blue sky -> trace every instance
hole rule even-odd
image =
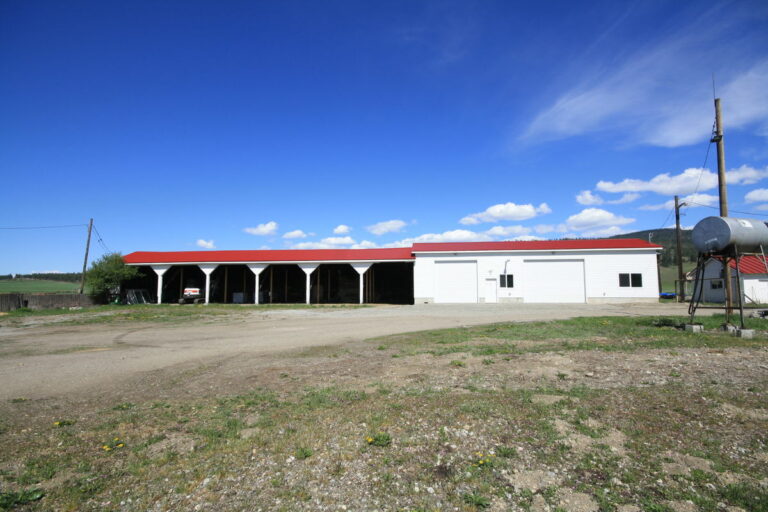
[[[0,173],[0,228],[84,224],[93,216],[103,243],[94,244],[92,255],[113,251],[391,246],[419,241],[456,241],[601,236],[671,225],[671,196],[689,196],[683,223],[688,227],[716,211],[717,193],[715,146],[702,169],[713,120],[712,74],[723,102],[730,209],[768,217],[768,5],[763,1],[721,2],[451,2],[267,1],[57,2],[10,0],[0,3]],[[0,230],[0,272],[78,271],[85,241],[84,226],[56,229]]]

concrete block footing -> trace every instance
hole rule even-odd
[[[703,325],[697,324],[685,324],[685,331],[689,332],[698,333],[702,333],[703,331]]]
[[[738,337],[746,339],[752,339],[754,336],[754,330],[750,329],[737,329],[735,335]]]

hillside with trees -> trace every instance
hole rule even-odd
[[[649,240],[653,243],[665,247],[661,254],[661,266],[672,266],[676,265],[676,249],[677,245],[676,240],[675,229],[670,228],[639,231],[610,237],[618,239],[637,238],[645,240]],[[692,230],[681,230],[681,237],[683,262],[695,262],[697,258],[697,252],[693,245],[691,236]]]

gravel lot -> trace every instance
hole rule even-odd
[[[77,314],[60,317],[30,317],[22,327],[0,326],[0,400],[23,396],[30,398],[52,397],[112,389],[119,390],[122,384],[150,372],[219,364],[234,359],[240,364],[249,359],[287,350],[341,344],[389,334],[499,322],[562,319],[580,316],[685,315],[685,306],[668,304],[572,305],[540,304],[450,305],[382,306],[356,309],[314,309],[255,311],[181,324],[132,323],[101,325],[58,325],[61,321],[77,318]]]

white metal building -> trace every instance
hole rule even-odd
[[[657,301],[659,295],[657,261],[657,253],[662,248],[641,240],[629,239],[609,239],[605,240],[572,240],[517,242],[498,242],[415,244],[412,251],[415,257],[414,282],[415,303],[484,303],[507,302],[542,303],[581,303]]]
[[[657,300],[659,295],[657,256],[662,247],[637,239],[525,241],[414,244],[411,248],[388,249],[137,252],[125,256],[125,263],[142,267],[145,271],[142,280],[131,285],[157,291],[155,298],[158,302],[174,302],[191,278],[205,284],[206,302],[295,302],[318,303],[340,302],[443,303],[495,303],[500,302],[555,303],[643,302]]]

